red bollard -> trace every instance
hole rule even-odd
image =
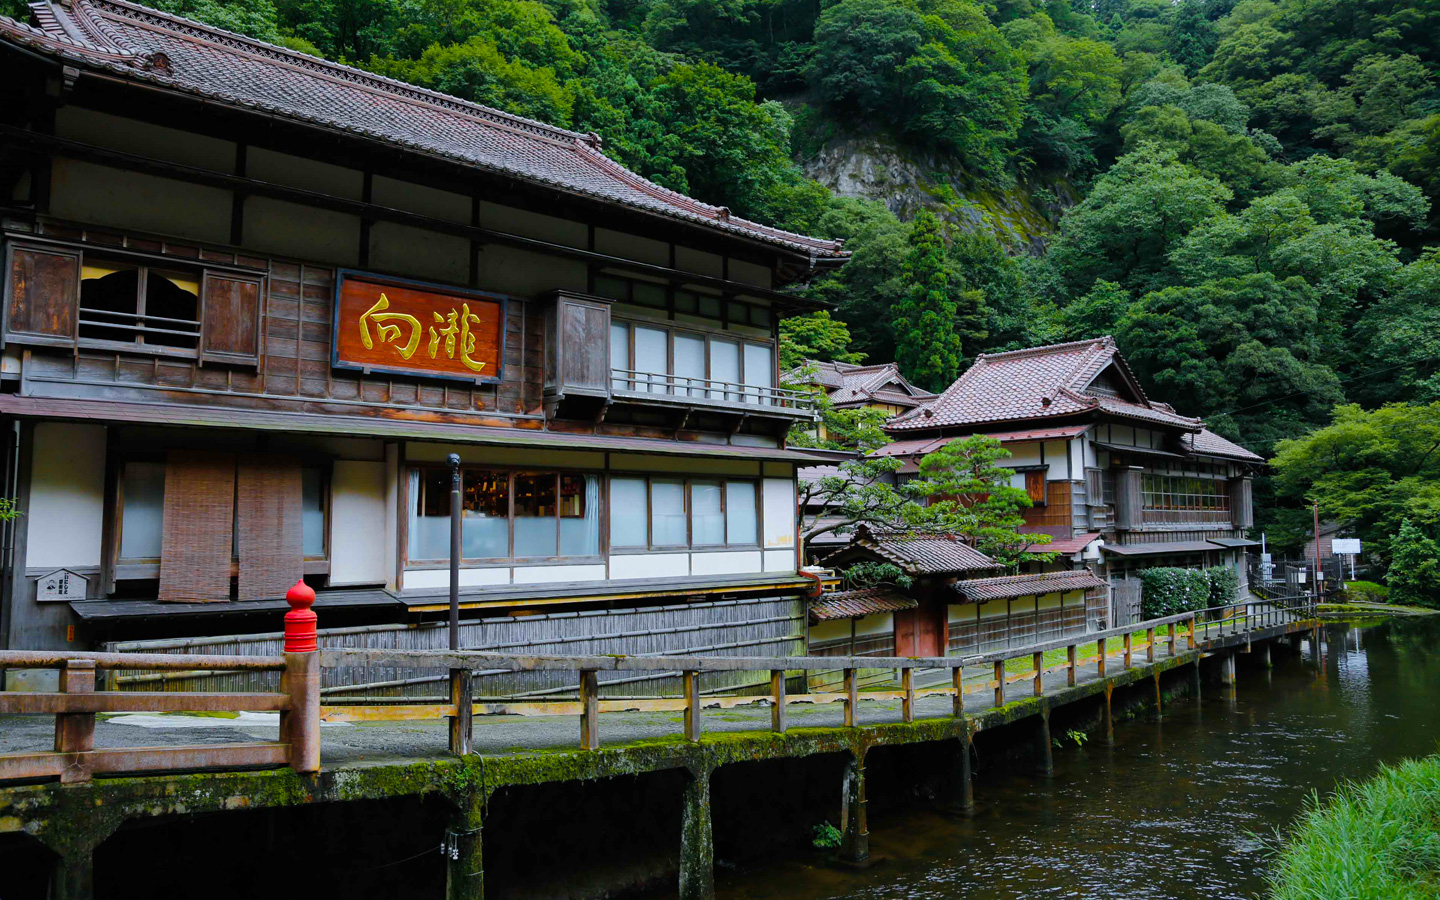
[[[311,608],[316,599],[316,592],[301,580],[288,591],[285,598],[291,609],[284,617],[284,652],[314,652],[318,650],[317,637],[317,616]]]
[[[317,616],[310,608],[316,598],[315,592],[301,580],[287,592],[286,599],[292,609],[285,615],[284,644],[286,667],[281,682],[281,692],[290,695],[289,708],[280,714],[280,740],[289,745],[289,765],[298,773],[314,773],[320,769],[320,681],[321,667],[317,636]]]

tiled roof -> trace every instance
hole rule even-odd
[[[986,433],[982,435],[1006,443],[1060,439],[1074,437],[1086,431],[1090,425],[1074,425],[1060,427],[1033,429],[1021,431]],[[876,456],[923,456],[938,449],[954,440],[962,440],[967,436],[952,436],[954,437],[928,438],[896,441],[875,450],[871,455]]]
[[[1107,582],[1084,570],[1076,571],[1018,575],[957,581],[954,588],[966,601],[979,602],[993,600],[1106,587]]]
[[[828,593],[810,606],[810,614],[813,619],[820,621],[839,619],[858,618],[879,613],[915,608],[919,604],[914,598],[908,597],[889,587],[879,586],[870,588]]]
[[[826,361],[806,361],[803,365],[782,375],[782,384],[816,384],[826,389],[831,402],[841,407],[877,402],[900,406],[913,407],[924,401],[934,399],[937,395],[912,386],[903,376],[895,363],[863,365]],[[889,386],[898,383],[898,389]]]
[[[1168,405],[1149,401],[1118,353],[1113,337],[980,355],[972,366],[934,401],[891,420],[886,429],[896,432],[1055,417],[1101,410],[1113,415],[1197,431],[1202,420],[1176,414]],[[1084,393],[1093,379],[1113,364],[1124,382],[1135,392],[1135,401]]]
[[[1098,533],[1087,533],[1067,538],[1053,539],[1049,544],[1039,545],[1033,548],[1037,552],[1057,552],[1063,555],[1072,555],[1081,551],[1102,536]]]
[[[1263,457],[1206,429],[1202,428],[1198,433],[1181,436],[1183,443],[1192,453],[1198,455],[1217,456],[1252,461],[1263,461]]]
[[[603,156],[596,135],[584,135],[337,64],[121,0],[76,0],[68,4],[41,2],[30,5],[35,26],[0,16],[0,40],[20,45],[84,69],[101,70],[135,81],[201,96],[229,106],[247,108],[421,152],[546,187],[571,192],[779,246],[815,259],[848,257],[838,241],[816,239],[731,216],[727,209],[704,204],[656,185]]]
[[[1000,568],[996,562],[950,534],[918,533],[881,531],[862,525],[857,527],[851,545],[830,556],[838,556],[857,548],[867,550],[911,574],[948,574],[977,571],[991,571]]]

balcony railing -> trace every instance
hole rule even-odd
[[[1232,521],[1232,512],[1227,509],[1161,509],[1143,508],[1142,513],[1142,524],[1189,524],[1193,523],[1230,525]]]
[[[612,367],[611,390],[613,394],[639,397],[643,396],[679,402],[696,402],[729,406],[754,406],[796,411],[809,414],[813,409],[812,395],[806,392],[782,388],[671,374],[643,372]]]

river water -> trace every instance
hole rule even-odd
[[[971,819],[953,819],[919,809],[870,818],[870,848],[876,864],[857,873],[826,865],[819,853],[716,873],[720,897],[735,900],[831,898],[921,898],[925,900],[1039,898],[1252,898],[1263,895],[1268,852],[1258,836],[1289,826],[1312,791],[1329,792],[1339,781],[1365,778],[1382,762],[1437,752],[1440,730],[1440,616],[1372,624],[1330,625],[1327,655],[1319,668],[1293,655],[1277,655],[1272,673],[1242,669],[1233,701],[1224,697],[1219,686],[1208,684],[1202,701],[1178,700],[1162,718],[1116,722],[1113,748],[1100,737],[1056,751],[1054,777],[984,773],[976,783],[977,814]]]

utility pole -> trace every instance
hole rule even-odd
[[[1315,561],[1316,565],[1313,591],[1317,604],[1320,598],[1321,557],[1318,504],[1315,500],[1312,504],[1314,519],[1314,531]]]
[[[449,619],[449,649],[453,651],[459,650],[459,575],[462,550],[462,500],[461,461],[458,454],[453,453],[448,455],[447,459],[451,472],[450,518]]]

